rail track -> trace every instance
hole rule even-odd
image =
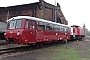
[[[10,53],[14,53],[23,51],[30,50],[34,47],[26,46],[22,46],[24,47],[18,47],[5,49],[1,49],[0,51],[0,55],[7,53],[7,54]]]
[[[45,48],[56,45],[65,43],[63,42],[52,42],[54,43],[49,43],[43,44],[43,47],[40,46],[40,44],[38,48],[37,45],[31,45],[30,47],[30,45],[18,47],[16,47],[5,49],[0,49],[0,55],[6,54],[7,52],[7,54],[12,53],[20,52],[25,51],[30,51],[41,48]]]

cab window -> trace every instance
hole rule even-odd
[[[17,20],[16,24],[16,28],[21,28],[21,26],[22,20]]]
[[[28,20],[26,20],[25,28],[28,28]]]

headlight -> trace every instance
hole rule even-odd
[[[6,35],[6,33],[3,34]]]
[[[18,31],[17,35],[19,36],[20,34]]]
[[[65,34],[67,34],[66,32]]]

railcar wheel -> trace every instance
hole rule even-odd
[[[36,46],[36,48],[42,48],[43,44],[44,43],[37,43]]]
[[[79,41],[82,41],[82,38],[80,38]]]
[[[8,45],[8,41],[5,41],[5,45]]]

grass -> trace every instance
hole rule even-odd
[[[90,52],[90,49],[87,49],[88,52]]]
[[[45,56],[40,59],[42,60],[90,60],[90,59],[85,58],[81,58],[79,55],[80,51],[77,50],[73,48],[66,49],[65,46],[65,44],[62,45],[58,45],[52,46],[41,50],[51,51],[55,52],[53,54],[49,56]],[[90,49],[87,50],[90,51]],[[81,52],[82,52],[82,51],[81,50]]]

